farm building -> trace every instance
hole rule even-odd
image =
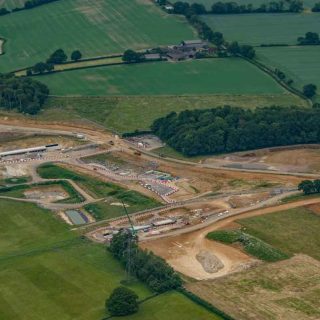
[[[196,53],[201,51],[208,50],[208,43],[205,41],[198,39],[194,40],[186,40],[182,41],[179,45],[175,46],[169,46],[168,49],[167,56],[170,60],[177,61],[181,61],[187,59],[193,59],[196,57]]]
[[[145,54],[144,56],[146,60],[160,60],[162,58],[160,54],[158,53],[152,53],[148,54]]]
[[[180,47],[181,48],[184,50],[193,50],[204,49],[208,47],[208,43],[205,41],[198,39],[194,40],[186,40],[181,42]]]

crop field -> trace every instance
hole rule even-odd
[[[240,59],[234,59],[212,59],[192,61],[188,61],[177,63],[159,62],[130,65],[113,66],[73,71],[42,76],[37,78],[50,87],[52,94],[57,95],[111,95],[115,96],[128,95],[161,95],[224,94],[277,94],[285,92],[274,80],[249,63]]]
[[[281,47],[257,48],[257,58],[269,66],[280,69],[282,71],[290,78],[294,80],[293,84],[300,88],[305,84],[312,83],[320,87],[320,76],[318,70],[320,70],[320,46],[297,46],[295,47]]]
[[[304,255],[298,255],[289,259],[274,263],[264,264],[259,266],[245,271],[232,274],[227,277],[223,277],[216,280],[203,281],[187,284],[189,290],[212,303],[219,308],[223,310],[236,319],[249,320],[253,319],[266,320],[273,320],[277,319],[288,320],[315,320],[320,318],[320,263],[319,261]]]
[[[0,36],[8,40],[5,47],[6,53],[0,59],[0,72],[5,72],[33,65],[37,62],[45,60],[54,50],[62,48],[70,55],[73,50],[80,49],[84,57],[90,57],[122,52],[128,48],[139,49],[145,49],[155,46],[178,43],[183,39],[191,39],[196,36],[190,26],[180,17],[166,15],[163,11],[147,0],[124,0],[120,2],[111,0],[62,0],[33,9],[19,12],[1,17]]]
[[[289,105],[306,106],[305,101],[291,94],[266,94],[264,95],[228,95],[160,96],[141,96],[119,97],[62,97],[50,98],[45,109],[38,117],[44,121],[75,121],[83,122],[87,120],[95,122],[113,130],[120,132],[126,132],[138,129],[144,130],[148,129],[154,120],[164,116],[173,111],[179,112],[187,109],[191,110],[209,108],[226,105],[237,106],[247,108],[254,108],[260,106],[266,106],[275,105],[284,106]]]
[[[287,211],[277,212],[246,219],[243,219],[236,221],[246,228],[245,232],[250,234],[266,242],[276,248],[289,255],[303,253],[320,260],[320,217],[308,209],[301,207],[302,208],[291,209]]]
[[[201,17],[205,22],[214,29],[223,33],[227,41],[237,41],[243,44],[257,45],[266,44],[289,44],[293,45],[297,43],[297,38],[310,31],[320,33],[319,15],[309,13],[297,14],[285,13],[283,14],[246,14],[224,15],[208,15]]]
[[[104,246],[91,244],[86,240],[80,240],[63,222],[56,219],[51,212],[39,208],[31,204],[0,200],[0,283],[0,320],[25,319],[42,320],[45,313],[46,320],[69,320],[73,319],[98,320],[105,316],[104,305],[105,300],[111,292],[125,277],[124,269],[106,250]],[[184,319],[219,320],[220,318],[202,308],[176,292],[172,292],[167,294],[158,296],[141,305],[141,309],[138,315],[141,320],[152,318],[159,319],[168,318],[178,320],[182,314]],[[145,286],[138,282],[133,282],[130,286],[138,295],[140,300],[152,294]]]

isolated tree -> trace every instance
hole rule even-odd
[[[136,293],[132,290],[122,286],[121,286],[115,289],[114,289],[114,290],[110,296],[106,301],[106,307],[109,312],[112,316],[124,316],[132,314],[137,312],[139,307],[138,302],[138,297]]]
[[[76,50],[72,52],[71,56],[71,60],[76,61],[80,60],[82,57],[82,55],[80,51],[78,50]]]
[[[308,84],[303,87],[303,93],[306,97],[311,98],[315,96],[316,94],[317,89],[316,85],[312,84]]]
[[[305,180],[301,182],[298,186],[298,190],[303,191],[305,195],[311,194],[315,192],[315,187],[313,181],[309,180]]]
[[[66,61],[67,61],[67,56],[63,50],[62,49],[58,49],[53,53],[51,55],[47,61],[47,63],[56,64],[60,64]]]
[[[124,52],[122,59],[124,62],[128,62],[130,63],[134,62],[138,62],[142,60],[142,54],[134,51],[134,50],[129,49]]]

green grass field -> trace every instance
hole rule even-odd
[[[319,14],[304,13],[302,14],[249,14],[227,15],[211,15],[203,16],[202,18],[210,27],[223,33],[226,40],[231,41],[238,41],[239,43],[255,45],[268,44],[289,44],[293,45],[297,43],[297,38],[310,31],[315,32],[320,32]]]
[[[47,211],[30,204],[4,200],[0,200],[0,303],[0,320],[16,320],[72,320],[76,319],[89,320],[100,320],[105,317],[104,302],[111,292],[125,277],[124,269],[106,250],[104,246],[92,244],[85,240],[81,240],[76,233],[72,233],[65,223],[55,218],[52,212]],[[131,318],[144,320],[169,318],[173,320],[180,320],[182,315],[184,319],[217,320],[222,319],[207,311],[176,292],[172,292],[157,297],[141,305],[140,313]],[[150,296],[152,292],[139,282],[134,282],[129,286],[138,294],[140,299]]]
[[[227,244],[233,244],[235,243],[240,244],[247,253],[261,260],[269,262],[274,262],[286,259],[290,257],[289,255],[285,254],[276,248],[263,241],[260,239],[240,230],[218,230],[216,231],[210,232],[207,236],[208,239],[218,241]]]
[[[44,187],[53,186],[60,187],[68,194],[68,198],[59,201],[57,202],[64,203],[78,203],[84,201],[84,199],[73,187],[69,182],[65,181],[59,181],[55,182],[47,182],[30,185],[22,184],[10,186],[8,188],[8,186],[0,188],[0,195],[3,196],[17,198],[26,198],[25,193],[27,191],[33,188],[37,188],[37,189],[41,190],[41,187],[46,188]]]
[[[43,209],[41,209],[30,203],[16,202],[1,199],[0,202],[0,253],[0,257],[12,253],[20,253],[23,251],[33,250],[39,247],[45,247],[50,246],[59,241],[63,241],[73,239],[74,235],[70,232],[68,227],[64,224],[58,222],[51,212]]]
[[[273,68],[277,68],[284,72],[288,78],[294,79],[294,85],[301,89],[305,84],[312,83],[320,87],[320,75],[318,71],[320,68],[320,46],[296,46],[298,47],[257,48],[257,58],[267,65]]]
[[[6,54],[0,57],[0,72],[6,72],[32,65],[47,58],[55,49],[62,48],[70,55],[73,50],[79,49],[85,57],[99,56],[114,53],[121,53],[128,48],[139,49],[145,49],[156,46],[177,43],[184,39],[191,39],[197,36],[185,20],[180,17],[167,15],[163,11],[148,0],[124,0],[120,1],[106,0],[63,0],[36,8],[1,17],[0,36],[8,40],[5,46]]]
[[[268,95],[207,95],[197,96],[141,96],[119,97],[68,97],[50,98],[44,110],[37,116],[40,120],[47,121],[57,121],[61,122],[65,121],[80,122],[92,121],[110,129],[121,132],[133,131],[137,129],[145,130],[149,128],[153,121],[158,118],[164,116],[173,111],[179,112],[187,109],[191,110],[209,108],[226,105],[237,106],[247,108],[254,108],[260,106],[278,105],[283,106],[291,105],[306,106],[305,101],[291,94],[270,94]],[[10,114],[2,113],[3,116],[10,116]]]
[[[35,78],[48,85],[53,95],[91,95],[95,96],[102,95],[180,95],[233,94],[276,94],[283,93],[284,89],[279,86],[274,80],[249,63],[240,59],[209,59],[176,63],[163,62],[145,63],[133,65],[127,65],[104,67],[66,72],[47,75]]]
[[[289,255],[299,253],[303,253],[309,255],[314,258],[320,259],[320,217],[314,214],[306,208],[297,208],[286,211],[273,213],[251,218],[236,221],[246,228],[245,232],[250,234],[264,241],[285,253]]]

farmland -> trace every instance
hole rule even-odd
[[[230,94],[277,94],[285,92],[275,81],[259,70],[247,62],[236,58],[234,59],[213,59],[183,62],[174,64],[165,62],[146,63],[142,64],[105,67],[75,71],[71,71],[38,77],[41,81],[49,86],[54,95],[113,95],[117,96],[126,95],[155,95]],[[243,74],[246,74],[246,81],[243,81]]]
[[[0,58],[1,72],[5,72],[29,66],[47,58],[55,49],[62,48],[70,55],[71,51],[79,48],[85,57],[99,56],[114,53],[121,53],[127,48],[144,49],[160,45],[177,43],[183,39],[191,39],[196,36],[190,26],[181,18],[165,15],[162,11],[147,0],[134,0],[112,1],[64,0],[30,10],[18,12],[11,15],[1,17],[0,36],[8,40],[5,49],[7,53]]]
[[[1,256],[15,252],[19,252],[29,250],[33,250],[39,247],[51,245],[58,241],[63,241],[73,239],[74,237],[71,232],[68,232],[69,228],[55,219],[50,211],[46,211],[31,204],[0,199],[0,210],[1,222],[0,227],[1,231],[0,246],[0,252]]]
[[[104,301],[114,287],[118,286],[125,277],[123,267],[108,254],[103,246],[91,244],[84,240],[80,240],[64,223],[59,221],[49,212],[30,204],[23,204],[11,201],[1,200],[0,204],[1,208],[0,265],[0,315],[2,320],[21,319],[43,319],[43,314],[49,320],[59,319],[64,320],[76,319],[93,320],[101,319],[104,315]],[[220,319],[177,293],[173,292],[155,298],[142,305],[139,319],[149,319],[155,307],[158,314],[155,319],[166,317],[170,314],[171,320],[180,319],[180,315],[185,313],[185,319],[209,319],[216,320]],[[150,291],[140,283],[135,282],[130,286],[138,293],[140,300],[150,295]]]
[[[237,41],[244,44],[256,45],[267,44],[285,44],[296,45],[298,36],[302,36],[307,32],[311,31],[316,32],[320,32],[319,16],[316,14],[305,13],[301,14],[290,14],[286,13],[282,14],[276,13],[278,14],[250,14],[210,15],[202,16],[202,18],[210,27],[223,33],[227,41]]]
[[[227,312],[233,317],[246,320],[253,319],[269,320],[274,319],[295,320],[304,319],[308,320],[318,319],[320,315],[319,308],[319,285],[320,257],[319,253],[320,239],[319,235],[320,219],[314,212],[319,212],[319,205],[314,205],[309,208],[301,207],[284,211],[270,213],[237,220],[237,224],[228,225],[233,229],[240,225],[245,233],[260,239],[287,254],[287,259],[273,263],[264,263],[248,270],[232,274],[227,277],[187,284],[188,289]],[[241,231],[233,231],[228,229],[227,231],[216,231],[210,234],[214,239],[228,243],[232,243]],[[264,254],[264,246],[260,246],[261,254]],[[240,248],[237,244],[234,248]],[[229,226],[225,223],[224,227]],[[251,245],[250,250],[254,249]]]
[[[283,106],[290,105],[305,106],[305,101],[291,94],[237,95],[220,95],[156,96],[141,96],[119,97],[60,97],[50,98],[44,111],[38,116],[40,120],[49,121],[78,121],[82,123],[87,120],[95,122],[113,130],[121,132],[133,131],[137,129],[145,130],[149,128],[153,121],[173,111],[179,112],[187,109],[191,110],[208,108],[226,105],[237,106],[248,108],[254,108],[260,106],[278,105]]]
[[[246,219],[243,219],[238,221],[242,226],[246,228],[246,232],[260,239],[290,255],[293,254],[303,253],[320,260],[320,253],[319,249],[320,245],[320,237],[319,233],[320,223],[320,218],[308,209],[302,208],[297,208],[286,211],[274,213]]]
[[[294,85],[301,89],[304,84],[313,83],[319,87],[320,87],[320,78],[319,73],[320,63],[319,59],[320,53],[320,46],[312,46],[302,47],[296,46],[298,47],[258,48],[256,49],[257,53],[257,58],[264,63],[274,68],[277,68],[284,72],[288,78],[294,79]]]
[[[319,282],[320,262],[307,256],[299,255],[288,260],[284,260],[280,262],[268,264],[264,264],[252,269],[237,273],[215,280],[202,281],[197,283],[192,283],[188,285],[188,289],[206,299],[227,312],[236,319],[248,320],[252,319],[267,320],[277,319],[290,320],[312,320],[319,319],[320,302],[320,292]]]

